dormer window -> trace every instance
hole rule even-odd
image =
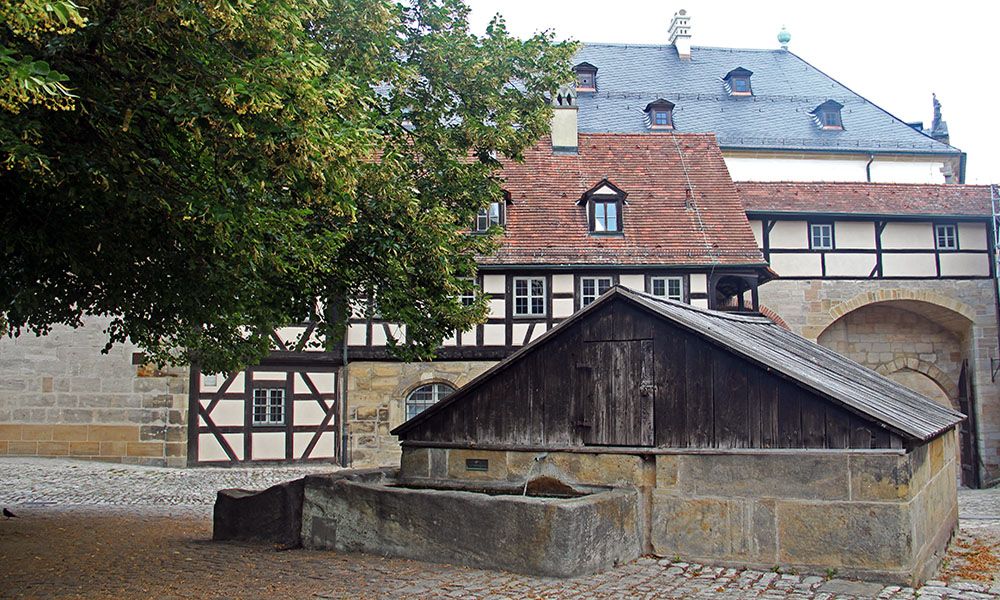
[[[576,85],[577,92],[596,92],[596,79],[597,67],[587,62],[581,62],[573,68],[577,76]]]
[[[750,79],[752,72],[741,67],[739,67],[729,72],[723,79],[727,91],[730,96],[748,96],[752,95],[752,91],[750,83]]]
[[[615,234],[623,232],[622,211],[627,194],[606,179],[605,179],[583,194],[578,204],[585,206],[587,210],[589,231],[594,234]]]
[[[670,130],[674,129],[674,124],[672,112],[675,105],[667,100],[659,99],[648,104],[645,110],[647,126],[651,129],[657,129]]]
[[[486,207],[479,210],[475,218],[472,228],[473,232],[482,233],[487,231],[492,227],[497,226],[502,227],[505,225],[506,209],[506,205],[511,203],[511,197],[509,192],[504,190],[503,194],[504,198],[502,201],[496,201],[492,202]]]
[[[824,130],[844,130],[842,119],[841,112],[843,105],[833,100],[828,100],[815,108],[811,113],[818,127]]]

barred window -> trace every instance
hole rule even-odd
[[[450,395],[455,390],[451,386],[443,383],[435,383],[418,387],[409,394],[405,402],[406,420],[411,419],[431,406]]]
[[[285,389],[281,388],[256,388],[253,392],[253,424],[258,425],[279,425],[284,424],[285,416]]]

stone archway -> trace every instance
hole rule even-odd
[[[942,405],[959,411],[959,385],[964,361],[970,355],[973,323],[967,307],[953,300],[924,292],[910,292],[905,294],[877,293],[863,294],[830,310],[832,315],[838,315],[817,337],[817,342],[900,383]],[[961,449],[964,443],[975,443],[975,432],[960,432],[956,458],[961,465]],[[928,302],[926,297],[933,297],[934,302]]]

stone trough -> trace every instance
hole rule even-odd
[[[505,570],[532,575],[566,577],[595,573],[636,558],[641,552],[637,491],[593,486],[568,486],[540,477],[528,485],[437,482],[426,480],[417,484],[398,479],[394,470],[345,471],[326,476],[311,476],[254,494],[241,490],[221,490],[215,512],[215,539],[249,539],[269,541],[283,548],[299,543],[306,548],[368,553]]]

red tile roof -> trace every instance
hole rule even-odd
[[[561,264],[584,265],[608,264],[649,265],[765,265],[713,134],[651,134],[580,134],[578,155],[553,154],[550,139],[544,138],[526,154],[523,163],[506,163],[503,175],[513,205],[508,206],[506,230],[498,254],[480,259],[481,264]],[[586,207],[577,203],[583,194],[605,178],[628,194],[622,216],[623,236],[590,235]],[[690,186],[693,209],[685,206]]]
[[[739,182],[736,186],[747,211],[776,212],[847,213],[882,215],[914,215],[989,216],[991,212],[990,189],[987,185],[855,183]]]

